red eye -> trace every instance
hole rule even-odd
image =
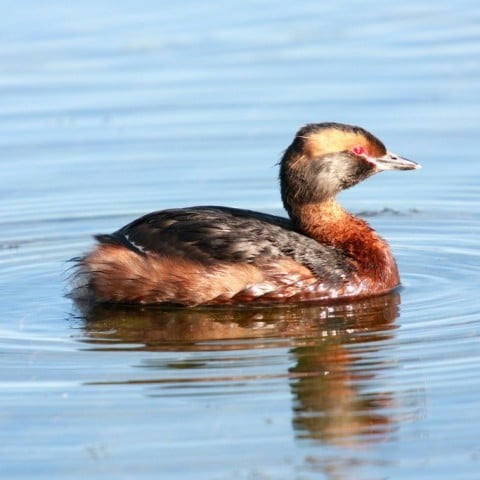
[[[361,155],[365,153],[365,150],[362,145],[356,145],[350,150],[356,155]]]

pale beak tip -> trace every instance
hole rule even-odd
[[[386,154],[381,157],[376,158],[373,162],[379,170],[411,170],[420,169],[421,165],[413,161],[407,159],[403,157],[397,155],[391,152],[387,152]]]

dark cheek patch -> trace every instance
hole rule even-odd
[[[341,185],[342,189],[346,189],[351,187],[370,176],[375,172],[375,166],[366,160],[359,161],[356,157],[353,162],[349,163],[347,168],[347,172],[342,178]]]

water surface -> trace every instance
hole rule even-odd
[[[0,90],[2,105],[0,120],[2,161],[0,199],[0,354],[0,470],[5,478],[87,478],[276,479],[478,478],[480,450],[479,310],[480,239],[479,186],[480,10],[475,2],[362,2],[341,1],[331,5],[307,1],[288,4],[268,1],[184,3],[177,5],[146,1],[117,3],[86,1],[73,6],[50,1],[20,6],[3,0]],[[149,210],[198,204],[221,204],[283,214],[278,192],[276,163],[299,125],[326,120],[359,124],[377,134],[394,151],[423,164],[423,170],[380,174],[341,196],[343,205],[365,218],[391,243],[400,267],[404,287],[395,294],[355,303],[245,309],[77,308],[68,297],[69,260],[90,248],[92,234],[111,231]]]

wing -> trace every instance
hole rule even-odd
[[[151,213],[132,222],[111,235],[102,235],[95,237],[102,243],[118,243],[140,254],[154,253],[164,256],[187,258],[207,265],[222,262],[233,263],[242,262],[260,265],[282,258],[289,257],[308,268],[321,277],[343,279],[350,268],[348,262],[334,248],[319,244],[313,239],[299,233],[288,219],[272,215],[246,210],[222,207],[193,207],[189,208],[165,210]]]

